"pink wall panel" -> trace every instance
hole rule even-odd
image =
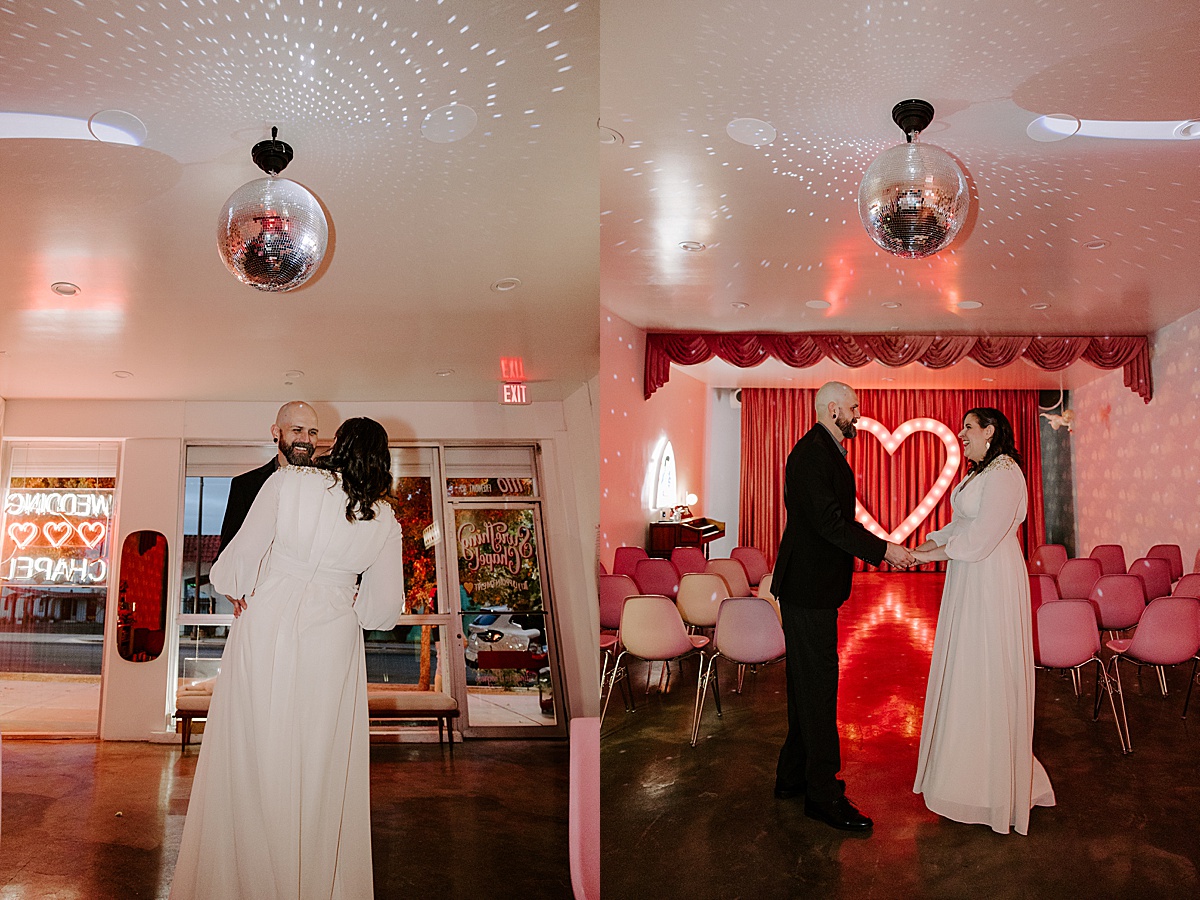
[[[655,454],[664,438],[670,440],[675,451],[680,498],[692,491],[702,497],[692,512],[702,516],[708,386],[674,368],[669,383],[647,400],[643,400],[643,377],[645,333],[607,310],[601,309],[600,410],[600,531],[598,551],[602,562],[610,570],[615,548],[623,545],[644,547],[653,499],[648,474],[656,462]]]
[[[1085,555],[1098,543],[1120,543],[1130,562],[1156,543],[1177,543],[1182,547],[1186,570],[1190,571],[1200,540],[1200,391],[1200,310],[1160,330],[1152,340],[1153,400],[1147,405],[1124,385],[1119,371],[1074,391],[1071,399],[1078,423],[1072,436],[1076,473],[1079,555]]]

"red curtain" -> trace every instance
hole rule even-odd
[[[1081,358],[1097,367],[1107,369],[1124,368],[1124,384],[1148,402],[1152,399],[1152,388],[1148,338],[1144,336],[1015,336],[867,335],[748,333],[725,334],[648,332],[644,372],[644,395],[647,399],[669,380],[671,363],[694,366],[716,356],[737,367],[750,368],[773,356],[791,367],[806,368],[827,357],[854,369],[874,361],[889,367],[902,367],[916,362],[934,369],[949,367],[969,357],[987,368],[1006,367],[1021,358],[1042,369],[1058,372]]]
[[[760,548],[772,564],[786,520],[783,496],[786,459],[796,441],[815,423],[815,389],[748,389],[742,389],[742,410],[739,544]],[[1037,393],[1030,391],[972,390],[865,390],[858,391],[861,415],[874,419],[893,432],[905,421],[925,416],[940,421],[957,434],[966,411],[977,406],[1001,409],[1013,425],[1029,491],[1028,514],[1020,536],[1027,557],[1045,538]],[[938,477],[947,457],[941,439],[929,432],[914,432],[890,456],[880,441],[863,430],[849,445],[848,460],[857,478],[859,500],[887,532],[893,530],[917,507]],[[943,526],[951,517],[949,490],[906,543],[914,547],[928,532]],[[966,473],[962,466],[951,482],[955,485]]]

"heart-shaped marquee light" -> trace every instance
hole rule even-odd
[[[73,530],[71,525],[66,522],[53,521],[45,523],[42,527],[42,533],[50,544],[55,548],[60,548],[71,535]]]
[[[16,545],[19,550],[22,550],[32,542],[38,533],[38,528],[34,523],[28,522],[11,523],[8,527],[8,534],[10,538]]]
[[[106,532],[106,527],[104,523],[96,521],[94,522],[85,521],[80,523],[76,526],[76,531],[81,539],[89,549],[95,548],[105,536]]]
[[[906,421],[892,433],[878,421],[862,416],[857,423],[857,427],[877,437],[891,456],[910,435],[920,431],[930,432],[940,438],[946,450],[947,457],[937,480],[918,505],[896,529],[890,533],[886,532],[860,502],[856,501],[856,520],[877,536],[894,543],[901,543],[909,537],[929,515],[948,490],[961,462],[961,448],[956,434],[944,424],[931,418],[917,418]]]

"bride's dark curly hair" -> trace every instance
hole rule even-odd
[[[1022,458],[1015,445],[1015,435],[1011,423],[1002,412],[994,408],[983,407],[970,409],[964,415],[964,422],[967,415],[975,417],[981,428],[994,427],[994,432],[988,449],[983,459],[978,462],[968,460],[968,472],[981,471],[999,456],[1006,455],[1013,459],[1018,465],[1022,465]]]
[[[319,467],[337,472],[340,476],[343,489],[348,498],[346,513],[347,520],[352,522],[356,519],[370,520],[375,517],[374,505],[379,501],[388,499],[391,482],[388,436],[383,426],[369,418],[359,417],[345,420],[337,430],[333,447],[328,455],[319,458],[316,462]]]

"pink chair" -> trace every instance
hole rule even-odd
[[[1193,665],[1182,714],[1185,718],[1200,656],[1200,600],[1189,597],[1161,597],[1151,601],[1144,611],[1131,639],[1109,640],[1106,645],[1114,653],[1111,664],[1119,695],[1122,691],[1118,663],[1122,658],[1140,667],[1146,665],[1157,667],[1162,695],[1168,694],[1164,667],[1178,665],[1191,660]],[[1130,736],[1122,694],[1121,713],[1125,731],[1125,745],[1131,749]]]
[[[621,616],[626,599],[639,593],[637,587],[632,578],[622,575],[601,575],[599,579],[600,647],[602,661],[601,682],[601,698],[609,694],[617,682],[628,677],[627,669],[615,665],[614,658],[620,651],[619,629]],[[624,683],[622,688],[627,712],[635,708],[632,692]]]
[[[626,655],[652,662],[657,661],[664,663],[662,678],[667,678],[663,691],[669,689],[669,662],[699,653],[702,672],[704,660],[703,650],[710,644],[709,637],[688,634],[678,610],[672,601],[661,595],[637,595],[626,600],[620,630],[623,648],[614,665],[619,667]],[[611,696],[611,687],[606,695],[601,714],[602,719]],[[649,691],[650,676],[647,672],[647,691]]]
[[[707,687],[711,677],[718,717],[722,716],[719,694],[719,684],[714,667],[717,657],[723,657],[739,664],[739,673],[745,666],[766,664],[784,658],[785,652],[784,634],[775,612],[768,602],[759,597],[738,597],[727,599],[720,605],[715,636],[715,651],[702,671],[699,679],[691,739],[691,746],[696,746]],[[738,693],[742,688],[739,677]]]
[[[1171,591],[1170,565],[1167,559],[1144,557],[1136,560],[1130,566],[1129,573],[1141,577],[1145,586],[1145,593],[1148,601],[1170,595]]]
[[[1151,547],[1147,552],[1145,557],[1166,559],[1170,567],[1170,577],[1172,582],[1176,581],[1184,574],[1181,548],[1176,544],[1159,544]]]
[[[1051,576],[1044,574],[1029,575],[1032,610],[1035,614],[1040,604],[1061,600],[1055,579]]]
[[[599,580],[600,625],[602,632],[616,633],[619,629],[621,612],[626,598],[641,593],[632,577],[622,575],[601,575]]]
[[[1091,552],[1090,557],[1100,562],[1103,575],[1118,574],[1127,574],[1127,569],[1123,547],[1117,544],[1102,544],[1096,546]]]
[[[641,594],[660,594],[668,597],[673,601],[678,594],[679,582],[679,574],[671,560],[656,558],[648,558],[637,561],[633,577]]]
[[[753,595],[743,564],[737,560],[729,558],[709,560],[706,572],[718,574],[725,579],[729,589],[728,597],[744,597]]]
[[[1099,629],[1110,632],[1109,638],[1116,638],[1115,633],[1135,626],[1146,606],[1143,583],[1137,576],[1126,574],[1101,575],[1094,586],[1088,599],[1095,609]]]
[[[713,573],[689,573],[682,575],[676,603],[683,620],[692,630],[715,627],[720,604],[728,595],[728,588],[723,578]]]
[[[1055,544],[1045,544],[1038,547],[1028,561],[1028,570],[1030,574],[1048,574],[1052,576],[1057,576],[1058,572],[1067,560],[1067,553],[1064,546]]]
[[[597,575],[605,575],[609,574],[607,569],[601,560],[597,559],[596,563],[597,569]]]
[[[677,547],[672,550],[670,559],[681,576],[690,573],[703,573],[708,562],[702,550],[696,547]]]
[[[579,717],[571,720],[570,728],[569,823],[569,851],[571,878],[574,897],[578,900],[600,900],[600,719],[592,717]]]
[[[756,587],[767,574],[771,571],[762,552],[754,547],[735,547],[730,554],[730,558],[740,561],[746,571],[748,582],[752,587]]]
[[[617,548],[614,553],[613,574],[633,576],[637,561],[648,558],[648,554],[644,549],[637,547],[627,547],[623,546]]]
[[[1081,558],[1077,559],[1069,559],[1063,564],[1056,577],[1057,586],[1061,598],[1065,600],[1084,600],[1088,599],[1095,584],[1101,576],[1101,565],[1098,560],[1090,558]]]
[[[1097,664],[1097,679],[1093,721],[1098,720],[1102,694],[1107,694],[1111,705],[1122,751],[1128,752],[1117,711],[1112,685],[1100,656],[1101,647],[1095,614],[1090,602],[1077,600],[1064,600],[1059,602],[1044,604],[1037,611],[1035,622],[1035,665],[1047,669],[1072,670],[1074,683],[1078,685],[1078,671],[1092,661]]]
[[[1182,576],[1174,588],[1171,596],[1184,596],[1200,598],[1200,573],[1190,573]]]

